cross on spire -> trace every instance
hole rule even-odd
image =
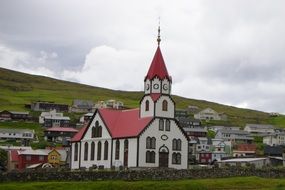
[[[159,46],[161,41],[160,34],[160,16],[159,18],[159,22],[158,31],[158,35],[157,39],[158,45]]]

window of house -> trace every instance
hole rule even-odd
[[[91,156],[90,160],[94,160],[95,158],[95,142],[92,142],[91,145]]]
[[[85,161],[88,160],[88,144],[89,143],[85,142],[84,147],[84,159]]]
[[[172,155],[172,164],[181,164],[181,154],[179,153],[175,153],[175,151]]]
[[[145,111],[149,111],[149,102],[150,101],[146,100],[145,105]]]
[[[162,111],[168,111],[168,102],[165,100],[163,100],[162,105]]]
[[[151,145],[151,137],[147,137],[146,140],[146,149],[150,149]]]
[[[92,138],[96,137],[96,128],[94,127],[92,127],[91,135],[91,139]]]
[[[97,147],[98,145],[97,150],[97,160],[101,160],[101,147],[102,149],[101,145],[102,146],[100,141],[99,140]]]
[[[120,143],[118,139],[116,142],[115,148],[116,146],[115,153],[115,159],[118,160],[120,156]]]
[[[164,131],[164,123],[163,119],[160,119],[159,122],[159,129],[160,131]]]
[[[74,161],[78,161],[78,143],[75,143],[74,154]]]
[[[170,131],[170,120],[166,120],[165,130],[168,131]]]
[[[105,141],[104,146],[104,160],[108,160],[108,141]]]
[[[181,140],[179,139],[173,139],[172,144],[172,149],[176,151],[181,151]]]
[[[151,147],[149,148],[154,149],[156,148],[156,139],[157,138],[153,137],[151,139]]]

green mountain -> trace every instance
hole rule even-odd
[[[5,110],[3,109],[18,111],[28,110],[23,106],[37,100],[48,101],[53,101],[57,103],[65,103],[71,105],[73,99],[87,99],[95,101],[113,99],[122,101],[126,106],[131,108],[139,106],[139,101],[143,94],[143,92],[120,91],[90,86],[41,76],[27,74],[5,69],[0,67],[0,110]],[[281,127],[285,126],[285,117],[281,116],[273,118],[268,116],[270,114],[263,112],[254,110],[237,108],[238,107],[229,106],[203,100],[198,100],[186,98],[174,95],[173,97],[176,103],[176,107],[179,109],[186,109],[188,105],[198,106],[200,110],[209,107],[219,112],[226,113],[229,121],[209,123],[210,124],[218,124],[243,126],[247,123],[269,123]]]

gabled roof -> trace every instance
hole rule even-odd
[[[165,78],[169,79],[171,82],[171,77],[169,75],[165,64],[164,61],[159,45],[158,47],[155,54],[149,69],[147,74],[145,78],[145,80],[148,79],[152,80],[153,78],[157,77],[162,80]]]
[[[99,112],[113,138],[133,137],[138,136],[143,129],[148,125],[153,118],[154,117],[150,117],[140,118],[140,113],[139,109],[125,110],[102,109],[101,109],[99,109]]]
[[[45,155],[43,156],[49,155],[45,152],[46,151],[42,149],[39,149],[35,150],[18,150],[18,154],[21,155]]]
[[[110,109],[106,108],[101,108],[103,109],[99,109],[94,113],[99,113],[109,132],[112,138],[120,138],[135,137],[139,135],[148,124],[152,121],[153,117],[150,117],[140,118],[140,113],[139,109],[123,110]],[[91,121],[88,126],[81,128],[81,130],[73,137],[71,141],[74,142],[80,141],[83,137],[87,130],[90,125]],[[94,119],[94,114],[93,116]]]

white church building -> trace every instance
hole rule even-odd
[[[105,108],[97,109],[93,115],[88,125],[80,130],[73,138],[71,144],[71,169],[77,169],[83,167],[89,168],[94,165],[101,166],[105,168],[117,167],[121,166],[126,167],[164,167],[180,169],[188,169],[188,137],[174,117],[175,103],[171,96],[171,89],[172,79],[169,75],[160,49],[160,35],[158,35],[158,46],[155,54],[147,74],[144,80],[144,95],[140,102],[140,107],[136,109],[121,110]]]

